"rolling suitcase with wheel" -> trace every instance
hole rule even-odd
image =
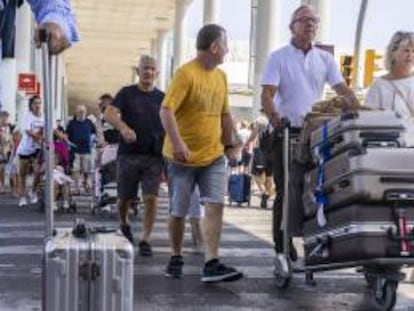
[[[251,185],[251,176],[246,174],[231,174],[229,178],[228,186],[228,190],[229,200],[230,204],[234,202],[238,204],[247,203],[250,205]]]
[[[53,110],[52,91],[54,83],[50,78],[55,71],[50,68],[58,62],[49,55],[48,46],[48,34],[44,31],[40,31],[39,35],[41,43],[42,53],[43,97],[45,113],[45,183],[45,194],[46,234],[42,264],[42,311],[133,311],[133,269],[134,255],[132,246],[124,236],[120,233],[102,228],[90,228],[79,222],[73,232],[71,228],[54,230],[53,211],[53,177],[54,161],[53,138]]]

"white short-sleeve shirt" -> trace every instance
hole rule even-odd
[[[371,108],[381,110],[392,110],[397,112],[404,120],[406,128],[406,142],[409,147],[414,147],[414,75],[409,77],[391,81],[384,78],[380,78],[376,79],[369,89],[364,101],[364,105]]]
[[[310,112],[313,104],[321,99],[325,83],[333,86],[344,82],[343,77],[335,63],[334,59],[330,53],[313,46],[306,54],[301,50],[290,44],[275,51],[269,56],[262,80],[262,86],[267,85],[276,86],[278,89],[274,99],[274,103],[276,110],[282,117],[287,117],[293,126],[301,127],[306,114]]]
[[[30,130],[35,132],[39,132],[43,130],[44,126],[44,121],[43,117],[36,116],[30,112],[26,114],[23,120],[22,130],[23,134],[21,142],[20,142],[17,150],[17,154],[22,155],[30,155],[34,154],[37,150],[42,147],[30,136],[26,132],[26,130]]]

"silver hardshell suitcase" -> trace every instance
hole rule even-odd
[[[325,163],[324,168],[325,181],[323,185],[323,189],[328,200],[325,210],[357,202],[380,202],[393,196],[398,197],[400,194],[404,196],[414,196],[414,148],[368,148],[351,150],[341,154]],[[305,175],[303,200],[305,208],[305,216],[316,214],[317,206],[315,195],[319,168],[318,167]]]
[[[133,311],[133,248],[130,242],[118,232],[98,233],[91,233],[85,237],[75,237],[71,229],[58,229],[56,235],[45,243],[44,266],[44,278],[45,292],[44,300],[45,306],[44,311]]]
[[[310,147],[312,151],[312,155],[315,162],[319,160],[319,153],[315,151],[325,143],[330,150],[330,154],[334,156],[351,148],[356,146],[395,147],[401,147],[405,146],[405,127],[403,119],[395,112],[391,111],[357,111],[345,113],[327,122],[327,130],[326,137],[324,137],[324,126],[320,127],[311,133]]]
[[[53,197],[53,175],[54,163],[53,136],[53,113],[56,79],[50,78],[55,76],[58,63],[55,56],[51,57],[48,50],[48,34],[44,30],[39,32],[42,51],[43,98],[45,114],[45,141],[44,145],[45,161],[45,189],[44,197],[46,220],[46,234],[42,264],[42,311],[133,311],[133,270],[134,256],[133,247],[128,240],[115,230],[108,230],[104,228],[89,228],[81,222],[76,225],[75,235],[71,228],[54,230]]]
[[[326,214],[327,218],[327,223],[325,227],[320,227],[315,217],[306,220],[304,224],[304,242],[306,257],[306,263],[309,265],[337,262],[352,261],[364,259],[398,257],[409,257],[414,258],[414,209],[411,204],[402,210],[407,220],[408,235],[409,237],[410,252],[402,252],[401,245],[401,239],[398,238],[399,233],[398,222],[398,210],[394,208],[392,204],[355,204],[333,210]]]

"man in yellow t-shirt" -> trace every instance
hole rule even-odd
[[[226,32],[224,28],[218,25],[212,24],[202,27],[197,36],[197,57],[178,69],[164,99],[160,113],[162,122],[166,132],[163,153],[168,161],[168,170],[170,205],[169,233],[172,245],[172,255],[166,269],[166,277],[178,278],[182,277],[182,268],[183,264],[182,251],[185,217],[189,208],[191,195],[198,185],[201,199],[206,208],[204,230],[204,237],[206,246],[205,255],[205,263],[201,280],[205,282],[233,281],[241,278],[243,274],[232,267],[226,266],[218,261],[218,247],[221,233],[224,201],[227,179],[224,154],[231,158],[234,154],[232,136],[232,118],[229,110],[226,75],[217,66],[222,63],[228,50]]]

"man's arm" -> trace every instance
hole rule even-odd
[[[76,20],[71,7],[70,0],[56,0],[52,1],[48,0],[28,0],[40,29],[46,29],[51,35],[49,46],[50,52],[53,54],[58,54],[75,42],[79,41],[79,34]],[[38,45],[39,44],[38,35],[38,30],[35,35],[35,39]]]
[[[337,94],[337,95],[342,96],[344,97],[346,105],[347,106],[342,108],[347,109],[357,109],[360,105],[360,104],[353,91],[344,83],[341,83],[334,85],[333,88]]]
[[[278,128],[281,127],[281,119],[279,115],[275,109],[273,103],[274,96],[275,96],[277,91],[277,87],[272,85],[263,85],[262,88],[261,99],[261,103],[264,111],[270,122],[274,128]]]
[[[179,132],[178,127],[174,113],[169,107],[162,106],[160,110],[160,115],[161,121],[166,133],[171,141],[173,148],[173,153],[174,159],[180,162],[186,162],[189,160],[190,152],[188,148],[182,138]]]
[[[109,105],[105,110],[104,116],[105,120],[113,126],[120,132],[124,139],[127,143],[132,143],[136,141],[136,136],[135,131],[130,128],[121,118],[120,109],[112,105]]]

